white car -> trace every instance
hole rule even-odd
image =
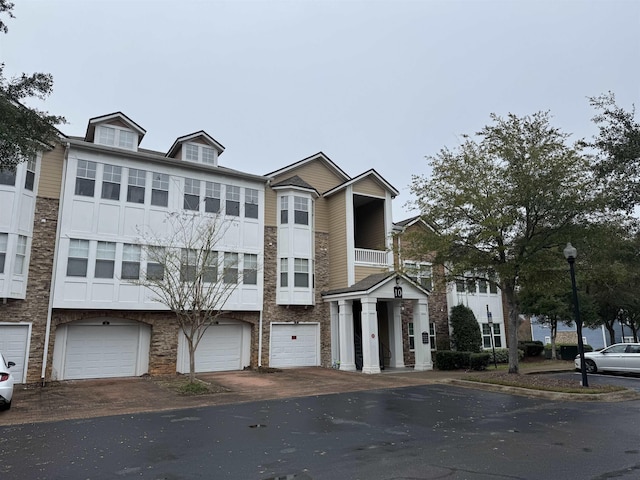
[[[11,408],[11,402],[13,394],[14,379],[10,371],[11,367],[15,366],[15,363],[10,361],[8,363],[0,353],[0,405],[7,409]]]
[[[585,364],[587,373],[595,373],[598,371],[611,371],[640,373],[640,343],[622,343],[612,345],[599,351],[589,352],[585,352]],[[575,366],[576,370],[580,370],[580,355],[575,357]]]

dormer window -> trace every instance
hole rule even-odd
[[[97,127],[97,143],[103,145],[112,146],[129,150],[136,150],[137,138],[136,134],[132,131],[116,127],[102,125]]]
[[[216,154],[214,149],[206,146],[192,143],[187,143],[184,147],[184,159],[190,161],[212,165],[216,165]]]

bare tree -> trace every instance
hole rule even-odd
[[[243,272],[239,271],[239,253],[219,251],[225,233],[233,222],[220,215],[208,217],[185,211],[167,214],[166,228],[162,233],[147,231],[141,233],[140,243],[147,260],[146,270],[134,283],[148,288],[155,295],[154,299],[175,313],[177,322],[187,341],[190,362],[189,381],[195,382],[195,353],[200,341],[207,330],[224,311],[225,304],[245,276],[257,275],[257,261]]]

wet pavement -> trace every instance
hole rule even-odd
[[[368,375],[357,372],[347,372],[317,367],[285,369],[271,373],[264,373],[253,370],[197,374],[199,380],[218,387],[219,392],[192,396],[187,396],[176,393],[175,384],[182,380],[184,376],[156,377],[145,376],[141,377],[52,382],[43,387],[34,385],[15,385],[12,409],[0,412],[0,425],[10,425],[139,413],[175,410],[188,408],[231,404],[265,400],[312,396],[369,390],[390,389],[441,383],[459,383],[468,373],[464,371],[436,371],[417,372],[412,369],[389,369],[378,375]],[[571,370],[571,362],[542,362],[537,367],[522,372],[557,371]]]

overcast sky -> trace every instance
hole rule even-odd
[[[550,109],[554,124],[578,139],[595,134],[587,98],[612,90],[621,106],[640,105],[640,0],[384,1],[295,1],[15,0],[14,19],[8,20],[9,34],[0,36],[0,57],[7,75],[39,71],[54,74],[54,92],[44,104],[46,111],[65,116],[69,123],[60,129],[68,135],[84,135],[89,118],[120,110],[148,131],[140,147],[166,152],[177,137],[203,129],[226,147],[219,164],[262,175],[322,151],[352,177],[373,168],[401,192],[394,204],[394,222],[412,215],[409,209],[411,174],[428,174],[425,157],[459,144],[461,134],[475,132],[488,123],[490,113],[523,115]]]

